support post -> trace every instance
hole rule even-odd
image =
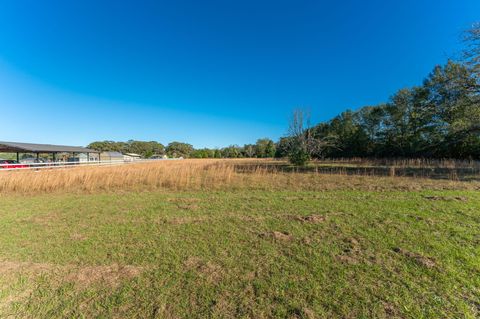
[[[52,153],[53,162],[55,163],[56,161],[56,153]]]
[[[19,162],[19,152],[17,152],[16,155],[17,162]]]
[[[87,152],[87,162],[91,161],[90,160],[90,153]]]

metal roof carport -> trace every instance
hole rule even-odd
[[[82,147],[78,146],[65,146],[61,145],[41,144],[24,143],[12,142],[6,142],[0,141],[0,153],[5,152],[12,153],[16,153],[17,157],[17,161],[19,161],[19,153],[31,153],[36,154],[38,159],[40,153],[47,153],[52,154],[54,162],[56,159],[56,155],[59,153],[71,153],[75,156],[75,153],[87,153],[88,159],[90,153],[100,154],[100,152],[95,150]]]

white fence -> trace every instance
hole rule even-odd
[[[118,165],[131,164],[151,162],[155,162],[167,160],[178,160],[176,159],[155,159],[151,160],[147,159],[140,159],[138,160],[111,160],[75,162],[60,162],[38,163],[16,163],[0,164],[0,172],[6,171],[29,170],[38,170],[53,169],[70,168],[82,166],[101,166]]]

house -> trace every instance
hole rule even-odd
[[[127,161],[134,161],[139,160],[141,159],[141,155],[133,153],[125,153],[124,156],[124,160]]]
[[[124,156],[122,153],[114,151],[107,151],[109,152],[104,152],[100,153],[100,160],[103,161],[125,161]]]

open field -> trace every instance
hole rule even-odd
[[[438,179],[323,174],[315,167],[299,172],[275,162],[244,160],[187,160],[181,161],[119,166],[46,171],[4,172],[0,174],[0,317],[27,318],[99,317],[110,318],[357,318],[475,318],[480,316],[480,183],[471,178],[467,182],[453,176]],[[360,163],[343,163],[355,166]]]

